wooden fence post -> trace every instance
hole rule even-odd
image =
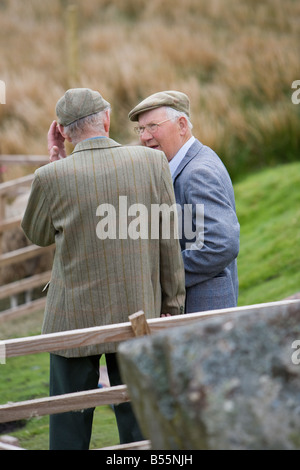
[[[0,194],[0,224],[5,218],[5,211],[6,199],[6,195],[4,194]],[[2,253],[2,241],[3,235],[1,231],[0,234],[0,257]]]
[[[146,319],[145,314],[143,311],[139,311],[129,316],[129,320],[130,320],[133,331],[136,337],[137,336],[142,336],[151,334],[150,328],[148,324]]]

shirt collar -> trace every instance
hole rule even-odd
[[[97,137],[93,137],[85,139],[81,142],[84,142],[90,140],[100,139],[101,138],[106,138],[106,136],[95,136]]]
[[[169,167],[173,178],[176,170],[184,157],[191,146],[194,142],[196,137],[192,136],[179,150],[176,154],[169,162]]]

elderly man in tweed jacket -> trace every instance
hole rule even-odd
[[[55,120],[49,129],[48,140],[51,163],[36,171],[27,208],[22,223],[22,228],[29,239],[37,245],[46,246],[55,243],[56,247],[52,273],[48,293],[42,332],[47,333],[119,323],[128,321],[128,315],[143,309],[147,318],[183,313],[185,296],[184,271],[178,238],[174,236],[151,238],[151,224],[158,224],[157,233],[161,233],[161,217],[154,221],[144,217],[142,231],[139,213],[150,214],[152,205],[175,205],[175,199],[171,175],[164,153],[138,146],[123,146],[109,138],[110,106],[97,91],[84,88],[69,89],[56,105],[57,124]],[[99,359],[104,352],[111,385],[121,384],[116,357],[116,342],[62,351],[50,355],[50,394],[55,395],[89,389],[97,387],[99,376]],[[93,409],[83,411],[50,416],[50,449],[88,449],[90,440],[93,414]],[[130,404],[123,404],[115,407],[121,443],[143,439],[131,411]],[[74,152],[67,158],[64,147],[65,138],[75,144]],[[177,231],[177,219],[170,216],[170,234]]]
[[[146,147],[163,151],[168,159],[173,179],[176,201],[179,206],[182,223],[181,236],[180,240],[185,270],[186,294],[186,313],[233,307],[237,306],[238,290],[237,258],[239,250],[239,240],[240,228],[236,213],[234,191],[230,177],[222,161],[212,149],[204,145],[192,135],[192,125],[190,121],[190,104],[188,96],[182,92],[170,90],[156,93],[148,97],[130,111],[129,118],[133,121],[138,121],[137,133],[139,134],[141,143]],[[185,221],[190,212],[192,226],[191,230],[186,230]]]

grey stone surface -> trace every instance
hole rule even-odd
[[[264,307],[229,313],[210,319],[204,319],[183,327],[171,328],[149,336],[128,341],[119,345],[118,356],[123,380],[127,385],[132,403],[145,437],[151,441],[153,449],[230,449],[300,449],[300,300],[274,303],[274,308]]]

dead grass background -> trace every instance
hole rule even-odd
[[[257,168],[298,159],[300,144],[300,107],[291,103],[291,83],[300,77],[299,58],[300,2],[292,0],[184,0],[28,0],[0,0],[0,36],[1,46],[0,79],[6,82],[6,105],[0,105],[0,152],[7,154],[47,154],[46,135],[50,124],[55,115],[55,103],[68,87],[83,86],[98,89],[111,104],[113,110],[111,136],[125,144],[134,141],[133,125],[127,118],[128,113],[141,99],[156,91],[176,89],[187,93],[191,100],[194,134],[204,143],[211,146],[225,162],[233,178],[238,178]],[[68,67],[67,8],[70,3],[78,6],[78,77],[72,80]]]

